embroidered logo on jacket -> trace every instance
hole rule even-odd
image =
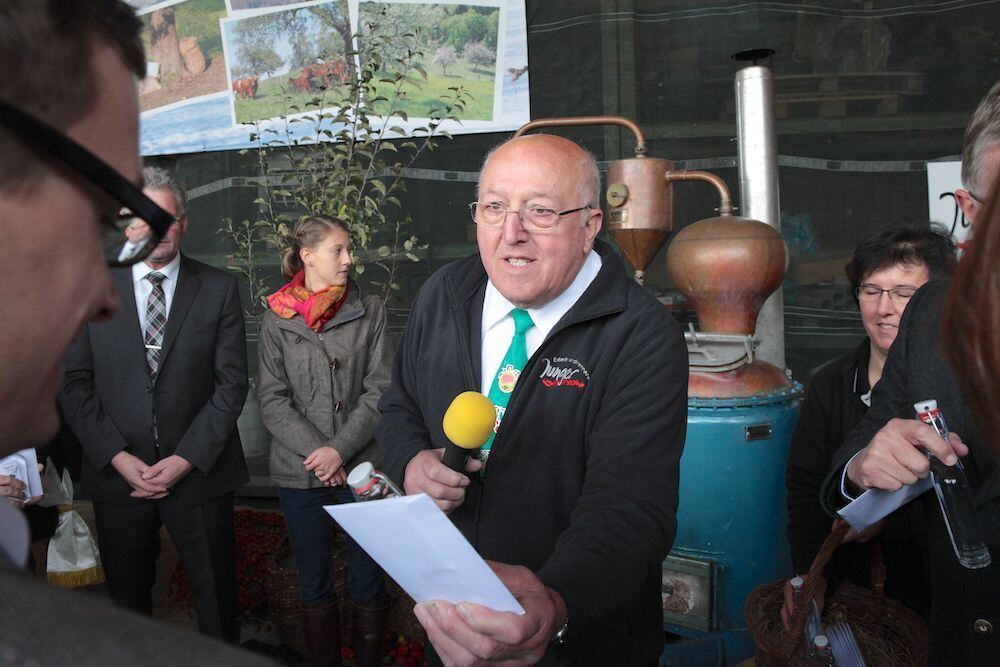
[[[573,387],[581,389],[585,388],[590,379],[589,373],[583,364],[574,358],[566,357],[542,358],[542,369],[539,376],[544,387]]]

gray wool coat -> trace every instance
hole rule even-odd
[[[374,429],[379,416],[377,404],[389,382],[392,352],[384,304],[376,297],[362,294],[356,284],[351,282],[346,300],[336,315],[317,333],[308,327],[300,315],[285,320],[269,310],[264,316],[259,337],[260,370],[257,387],[263,424],[272,437],[270,452],[270,475],[280,487],[301,489],[321,487],[322,483],[302,463],[318,447],[330,445],[340,453],[347,471],[362,461],[370,461],[378,468],[381,464],[381,453],[374,440]]]

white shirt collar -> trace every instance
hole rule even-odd
[[[541,307],[527,309],[537,331],[541,333],[543,340],[557,323],[579,299],[597,276],[602,266],[601,256],[595,251],[591,250],[573,281],[559,296]],[[484,334],[504,319],[516,307],[500,293],[490,279],[487,284],[484,301],[482,323]]]
[[[164,267],[157,269],[153,269],[144,261],[132,265],[132,272],[133,284],[137,284],[153,271],[157,271],[165,276],[166,280],[175,282],[179,273],[180,259],[180,253],[178,252],[174,259]]]

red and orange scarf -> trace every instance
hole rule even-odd
[[[272,311],[281,318],[290,319],[299,313],[310,328],[318,332],[328,321],[334,317],[346,299],[348,286],[332,286],[314,293],[309,291],[304,285],[304,271],[299,271],[290,282],[268,297],[267,302]]]

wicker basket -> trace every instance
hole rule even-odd
[[[276,547],[268,559],[267,569],[266,594],[271,617],[277,628],[279,636],[284,643],[303,655],[306,653],[304,621],[299,600],[300,589],[297,569],[287,536]],[[343,536],[337,533],[337,541],[332,554],[334,565],[334,588],[337,596],[342,636],[349,637],[351,616],[346,598],[347,568],[343,555],[344,547]]]
[[[845,583],[826,599],[823,611],[824,626],[844,620],[850,625],[868,667],[891,667],[925,664],[927,653],[927,629],[921,619],[910,609],[884,595],[885,569],[879,550],[875,549],[872,570],[872,590]],[[813,562],[801,596],[802,604],[798,604],[789,624],[790,630],[784,631],[780,618],[780,610],[784,601],[784,580],[761,585],[752,591],[745,602],[745,617],[757,648],[755,667],[785,666],[802,667],[815,667],[815,663],[802,655],[804,626],[815,592],[816,584],[827,563],[849,528],[846,522],[838,519]]]

